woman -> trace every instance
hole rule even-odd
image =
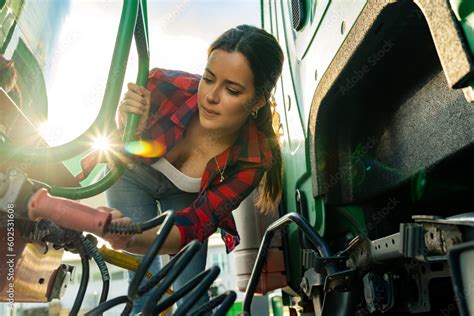
[[[165,254],[173,254],[193,239],[204,241],[219,228],[229,253],[240,241],[231,212],[260,184],[257,206],[264,211],[275,209],[281,197],[281,156],[279,142],[272,125],[274,105],[270,100],[271,93],[281,73],[283,54],[275,38],[263,30],[247,25],[241,25],[224,32],[209,48],[207,65],[202,77],[184,72],[154,69],[150,73],[147,89],[131,84],[119,108],[122,125],[127,112],[142,115],[139,126],[142,140],[152,143],[157,157],[152,158],[138,157],[137,161],[107,193],[109,206],[118,210],[111,210],[116,221],[130,221],[125,216],[135,221],[143,221],[156,215],[156,204],[158,200],[161,210],[177,210],[176,222],[161,251]],[[145,253],[158,231],[154,229],[133,237],[107,236],[113,247],[140,254]],[[179,287],[205,268],[207,242],[202,251],[193,259],[193,263],[181,275],[175,286]]]

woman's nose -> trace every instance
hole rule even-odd
[[[215,104],[219,103],[219,98],[217,89],[210,89],[206,97],[208,102],[211,103],[215,103]]]

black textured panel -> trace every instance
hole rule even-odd
[[[333,63],[331,68],[337,75],[319,104],[315,125],[316,184],[316,195],[327,194],[328,203],[347,203],[371,198],[393,188],[417,174],[420,170],[432,168],[446,159],[462,152],[468,152],[474,143],[474,107],[467,103],[461,91],[450,89],[443,70],[425,18],[417,6],[410,2],[400,2],[384,7],[376,16],[371,27],[353,47],[353,51],[340,52],[347,55],[344,64]]]
[[[292,20],[293,28],[298,31],[302,28],[305,22],[306,18],[305,0],[292,0],[291,2],[292,16]]]

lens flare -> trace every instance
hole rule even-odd
[[[97,137],[93,140],[93,148],[98,150],[105,151],[109,150],[111,147],[111,145],[107,137],[101,136]]]
[[[138,140],[140,141],[135,141],[131,142],[126,145],[125,150],[129,153],[139,156],[148,158],[157,157],[161,156],[165,151],[165,146],[158,141],[154,141],[150,142],[151,141]]]

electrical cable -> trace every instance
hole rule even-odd
[[[110,284],[110,277],[109,273],[108,268],[103,258],[98,251],[96,246],[94,244],[89,238],[95,238],[91,235],[87,235],[84,239],[84,245],[87,250],[89,255],[94,259],[100,271],[103,284],[99,304],[107,300]]]
[[[201,242],[195,240],[188,244],[185,250],[183,247],[184,251],[180,251],[178,259],[171,264],[167,264],[167,269],[163,269],[151,280],[148,283],[145,287],[148,288],[159,280],[158,276],[165,276],[157,286],[153,289],[149,298],[143,307],[142,312],[143,315],[155,315],[154,309],[157,303],[161,298],[165,292],[172,284],[179,275],[191,261],[192,257],[198,252],[201,247]],[[176,293],[172,295],[169,297],[173,297]]]
[[[87,251],[84,246],[82,235],[78,232],[74,231],[68,231],[67,233],[74,247],[78,252],[81,258],[82,272],[80,284],[78,292],[75,300],[71,309],[70,315],[77,315],[79,311],[83,301],[87,289],[89,278],[89,260],[88,256]]]
[[[128,297],[124,295],[125,296],[120,296],[112,299],[103,303],[92,309],[89,312],[85,313],[85,316],[93,316],[100,315],[106,311],[118,305],[129,302],[128,301]]]
[[[224,293],[219,295],[212,299],[208,302],[204,304],[196,310],[192,311],[194,315],[202,315],[207,313],[219,306],[219,308],[215,311],[213,315],[215,316],[219,315],[220,316],[225,316],[228,311],[233,304],[237,296],[235,291],[227,291]]]
[[[226,295],[224,294],[228,293],[214,314],[214,316],[223,316],[227,315],[227,314],[234,303],[237,297],[237,295],[235,291],[229,291],[221,295]]]
[[[177,316],[185,316],[188,312],[199,299],[209,288],[218,276],[220,272],[220,268],[217,266],[213,266],[200,274],[206,274],[203,279],[195,289],[189,295],[184,303],[179,307],[174,315]]]
[[[153,261],[156,256],[164,243],[170,232],[175,221],[176,214],[172,211],[166,211],[156,218],[155,217],[156,222],[160,222],[159,217],[164,219],[163,223],[157,233],[157,237],[153,241],[142,261],[134,275],[134,276],[130,283],[128,294],[128,296],[131,301],[137,297],[138,288],[141,282]]]
[[[199,251],[201,244],[199,241],[193,240],[179,251],[173,258],[152,277],[148,281],[145,285],[141,286],[138,291],[138,295],[141,297],[152,289],[168,274],[170,270],[176,266],[179,268],[184,269],[184,264],[178,265],[177,261],[183,256],[187,258],[191,259],[195,253]]]
[[[155,306],[154,313],[159,314],[167,308],[171,306],[180,299],[189,293],[193,289],[203,280],[206,275],[208,275],[210,270],[207,270],[202,272],[195,277],[189,281],[181,288],[172,295],[168,297],[161,302]],[[212,301],[214,305],[213,309],[217,304],[220,304],[221,300],[211,300],[204,305],[207,307],[201,307],[198,309],[209,309],[209,305]],[[197,311],[193,311],[193,315],[194,313]]]
[[[159,251],[164,243],[170,232],[174,224],[176,215],[174,212],[169,210],[163,213],[151,221],[150,222],[156,223],[163,222],[159,229],[157,233],[157,237],[153,241],[142,261],[138,267],[130,283],[127,296],[128,300],[123,312],[124,314],[127,310],[131,310],[133,306],[133,301],[138,298],[138,289],[141,282],[145,276],[154,259],[158,255]]]
[[[153,260],[164,243],[174,224],[176,214],[172,211],[167,211],[159,216],[138,225],[112,225],[108,231],[116,233],[138,233],[162,224],[155,238],[137,269],[128,289],[128,294],[102,303],[87,313],[86,316],[98,315],[120,304],[126,303],[121,315],[130,315],[134,301],[148,292],[152,291],[150,299],[146,302],[141,315],[157,315],[173,305],[177,301],[187,295],[187,300],[177,311],[175,315],[185,315],[210,287],[220,273],[220,269],[216,266],[202,272],[187,283],[180,289],[158,304],[160,299],[182,271],[192,262],[192,257],[201,249],[201,242],[194,240],[184,247],[156,274],[144,285],[139,287],[145,276]],[[216,313],[223,316],[229,310],[235,300],[235,292],[231,291],[219,296],[199,307],[199,311],[205,312],[219,306]],[[94,251],[98,253],[97,248],[87,238],[84,242],[86,251],[90,251],[90,255],[95,259]]]
[[[144,227],[149,229],[163,223],[160,227],[157,233],[157,237],[153,241],[142,261],[139,265],[129,286],[127,295],[116,298],[110,301],[105,301],[85,315],[97,315],[120,304],[127,304],[121,314],[124,315],[129,315],[133,307],[133,300],[139,297],[138,290],[139,285],[145,276],[150,266],[170,232],[174,224],[176,214],[172,211],[166,211],[159,216],[145,223]]]

